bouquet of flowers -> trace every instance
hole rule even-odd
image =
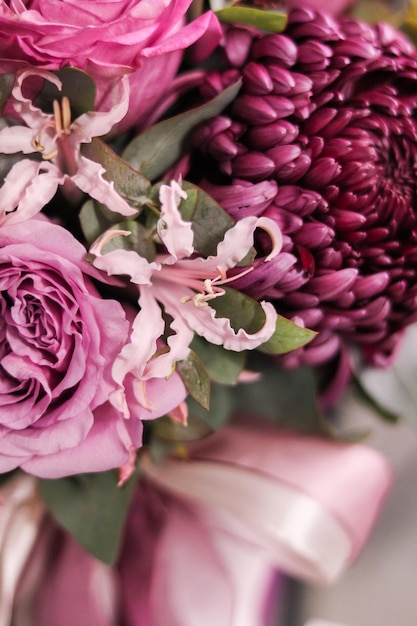
[[[279,571],[317,585],[333,582],[361,551],[392,479],[386,460],[352,434],[339,430],[336,408],[348,384],[387,419],[397,418],[364,387],[360,373],[370,364],[383,368],[391,363],[405,328],[417,319],[417,229],[415,177],[417,86],[417,53],[409,38],[391,24],[370,24],[347,13],[354,2],[333,2],[330,13],[321,11],[321,2],[202,2],[187,0],[30,0],[0,1],[0,267],[1,287],[0,432],[0,626],[273,626],[285,597]],[[413,35],[414,5],[394,14],[386,5],[387,16]],[[366,1],[354,8],[366,17]]]

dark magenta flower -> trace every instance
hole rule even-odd
[[[306,348],[288,356],[291,362],[324,363],[334,356],[349,341],[361,345],[366,356],[376,363],[385,363],[395,346],[402,328],[417,319],[417,223],[416,215],[417,103],[417,53],[405,37],[387,25],[370,26],[351,18],[337,20],[309,9],[291,10],[287,27],[283,34],[264,34],[235,26],[226,28],[222,68],[209,74],[201,93],[203,98],[211,97],[238,78],[243,76],[243,88],[229,109],[197,130],[191,173],[236,219],[251,214],[274,218],[284,233],[283,251],[267,266],[257,266],[255,271],[239,280],[239,286],[255,297],[272,299],[280,313],[320,332],[317,338]]]

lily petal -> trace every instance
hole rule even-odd
[[[140,310],[133,323],[130,343],[125,345],[113,365],[112,372],[113,377],[120,388],[110,396],[111,403],[128,418],[130,414],[125,397],[125,389],[124,382],[127,375],[131,374],[138,379],[142,379],[144,370],[147,363],[157,351],[157,340],[163,335],[165,328],[165,322],[162,317],[161,309],[152,294],[150,288],[142,287],[139,300]]]
[[[78,166],[78,171],[70,177],[77,187],[94,199],[106,205],[110,209],[125,216],[133,216],[138,214],[137,210],[132,208],[117,192],[114,187],[114,181],[108,182],[103,176],[106,170],[98,163],[80,155]]]
[[[173,180],[170,185],[161,185],[159,193],[159,197],[161,204],[161,215],[158,224],[158,235],[172,257],[174,262],[182,258],[191,256],[194,251],[193,243],[194,235],[191,222],[183,220],[178,207],[181,198],[186,199],[188,194]]]
[[[130,89],[129,86],[129,78],[126,74],[121,81],[117,81],[111,95],[111,99],[115,105],[108,111],[102,111],[88,112],[78,117],[74,125],[80,130],[82,137],[82,142],[87,143],[91,141],[93,137],[106,135],[111,130],[113,126],[124,118],[128,110]]]
[[[0,131],[0,152],[6,154],[13,154],[18,152],[22,152],[25,154],[30,154],[34,152],[34,148],[32,144],[32,140],[34,135],[33,129],[22,126],[12,126],[10,127],[6,127]]]
[[[22,92],[22,86],[24,81],[28,78],[32,76],[40,77],[53,84],[61,91],[63,85],[56,75],[49,71],[37,69],[26,69],[17,74],[16,82],[11,94],[15,99],[13,106],[16,111],[30,128],[34,130],[39,130],[45,127],[51,116],[32,104],[32,99],[25,98]]]
[[[0,192],[0,227],[6,223],[17,223],[30,218],[39,213],[42,209],[53,197],[57,189],[58,185],[62,183],[64,178],[56,166],[49,162],[38,162],[25,159],[15,164],[6,177]]]
[[[122,235],[126,236],[130,235],[130,231],[116,230],[109,230],[99,237],[90,249],[90,253],[96,256],[93,262],[94,266],[101,270],[106,272],[109,276],[118,275],[125,275],[129,276],[132,282],[139,285],[147,285],[151,284],[151,278],[154,271],[159,269],[159,265],[153,262],[149,263],[145,258],[140,256],[134,251],[125,250],[121,249],[113,250],[105,254],[101,252],[102,248],[114,237]]]

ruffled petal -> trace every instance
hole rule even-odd
[[[158,224],[158,235],[172,257],[174,261],[182,258],[191,256],[194,251],[193,243],[194,235],[192,228],[192,223],[182,219],[178,206],[181,198],[187,198],[187,194],[176,181],[172,181],[170,185],[161,185],[159,193],[159,197],[161,204],[161,215]]]
[[[151,284],[151,278],[154,271],[161,267],[155,263],[149,263],[145,258],[140,256],[134,251],[119,249],[102,254],[102,248],[113,238],[117,236],[126,236],[130,235],[130,231],[116,230],[109,230],[99,237],[89,250],[95,257],[93,265],[99,269],[105,271],[109,276],[116,275],[125,275],[129,276],[132,282],[139,285],[147,285]]]
[[[272,250],[266,259],[269,260],[275,256],[280,252],[282,245],[282,234],[277,224],[272,220],[268,218],[258,218],[254,216],[250,216],[239,221],[225,233],[224,239],[218,245],[217,250],[217,254],[206,259],[200,257],[195,259],[187,260],[178,263],[178,267],[182,265],[187,267],[187,271],[195,276],[208,277],[219,268],[225,271],[235,266],[246,256],[253,244],[253,236],[256,228],[261,228],[267,231],[271,238],[272,244]]]
[[[6,127],[0,131],[0,152],[4,154],[13,154],[20,152],[27,154],[33,153],[35,151],[32,143],[33,136],[34,134],[32,129],[22,126],[12,126],[10,127]]]
[[[56,75],[48,71],[39,69],[26,69],[17,74],[15,85],[12,91],[12,95],[15,101],[13,105],[16,111],[30,128],[34,130],[42,130],[48,122],[52,119],[51,115],[45,113],[40,109],[32,104],[32,100],[23,96],[22,87],[24,81],[32,76],[40,77],[55,85],[60,91],[63,85]]]
[[[125,394],[125,378],[129,373],[143,385],[143,373],[147,363],[157,351],[157,341],[163,335],[165,328],[165,322],[160,308],[152,293],[151,288],[142,287],[139,302],[140,310],[133,323],[130,343],[125,345],[113,364],[112,375],[119,388],[111,394],[110,400],[115,407],[128,418],[130,414]]]
[[[81,142],[86,143],[90,141],[94,137],[99,137],[107,134],[115,124],[122,120],[128,111],[130,90],[129,85],[129,78],[126,74],[121,81],[116,81],[114,88],[108,97],[114,105],[109,111],[102,111],[88,112],[80,116],[73,124],[73,129],[80,129]]]
[[[77,187],[94,199],[104,204],[111,210],[125,216],[130,216],[137,215],[137,210],[132,208],[115,190],[113,181],[109,182],[104,179],[105,170],[101,165],[82,156],[80,156],[78,164],[78,170],[71,178]]]
[[[30,218],[39,213],[42,209],[53,197],[59,184],[63,183],[64,177],[51,162],[38,162],[25,159],[15,164],[8,174],[0,191],[0,225],[17,223]]]

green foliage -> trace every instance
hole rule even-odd
[[[283,369],[269,357],[258,353],[251,354],[249,364],[252,369],[263,374],[258,382],[240,385],[234,396],[235,400],[235,410],[244,413],[250,413],[273,421],[283,427],[306,433],[328,436],[333,436],[332,430],[319,410],[317,403],[317,383],[314,370],[309,367],[301,367],[291,370]]]
[[[287,21],[287,15],[282,12],[271,10],[266,10],[242,6],[231,6],[217,11],[216,15],[222,23],[239,24],[253,27],[264,31],[276,33],[282,32],[285,29]]]
[[[0,77],[0,113],[1,115],[12,90],[14,82],[14,74],[2,74]]]
[[[184,181],[182,186],[187,194],[187,199],[181,201],[180,210],[184,219],[191,221],[194,234],[194,248],[199,251],[202,255],[207,256],[216,254],[218,244],[223,240],[226,232],[233,226],[235,222],[218,203],[205,192],[194,184]]]
[[[200,405],[206,409],[209,409],[210,403],[210,378],[199,356],[191,349],[186,359],[177,362],[177,369],[183,381],[185,386],[190,394]]]
[[[161,122],[146,130],[133,140],[127,147],[122,155],[125,160],[151,180],[153,181],[161,177],[184,153],[187,141],[191,133],[198,125],[219,114],[234,100],[241,86],[241,81],[237,81],[208,103]]]
[[[104,178],[110,182],[114,182],[115,190],[134,208],[140,209],[149,202],[148,195],[152,186],[149,181],[143,174],[132,167],[112,150],[111,147],[99,138],[93,138],[92,142],[82,144],[81,149],[83,155],[89,159],[101,164],[105,170]]]
[[[117,471],[109,472],[95,473],[52,480],[40,479],[39,484],[39,489],[48,509],[59,524],[65,528],[81,546],[98,559],[111,566],[117,560],[125,521],[137,479],[136,472],[123,487],[117,487]]]
[[[96,87],[92,78],[84,71],[69,66],[53,72],[60,80],[62,84],[61,92],[55,85],[48,81],[45,81],[44,86],[36,98],[35,102],[38,107],[46,112],[52,112],[53,100],[61,101],[64,96],[68,97],[70,101],[72,117],[76,118],[85,113],[90,111],[94,111],[94,107],[96,94]]]
[[[260,351],[270,354],[283,354],[289,352],[305,345],[311,341],[317,334],[316,332],[309,329],[303,328],[295,324],[289,320],[279,315],[278,314],[275,332],[269,340],[258,348]]]
[[[239,393],[234,387],[226,386],[220,384],[212,383],[211,388],[210,405],[210,409],[205,409],[191,398],[187,398],[187,402],[189,413],[189,422],[193,419],[197,419],[209,426],[210,432],[219,428],[225,424],[229,420],[235,406],[235,395]]]
[[[200,336],[195,335],[190,347],[199,355],[209,376],[212,381],[225,385],[235,385],[245,365],[246,357],[246,352],[235,352],[226,350],[221,346],[210,343]]]

